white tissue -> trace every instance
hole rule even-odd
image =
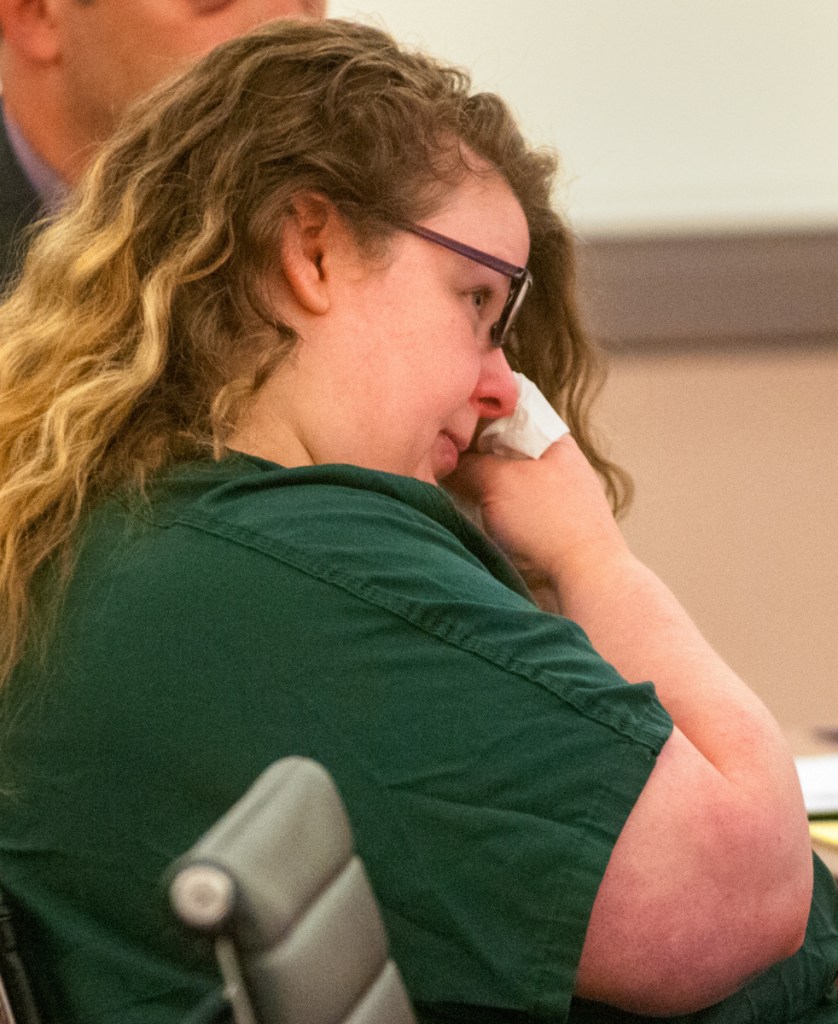
[[[477,452],[485,454],[491,453],[510,458],[539,458],[549,446],[570,430],[534,384],[521,373],[514,374],[519,387],[519,399],[512,415],[494,421],[483,430],[476,441]]]

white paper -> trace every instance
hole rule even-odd
[[[827,755],[801,756],[794,759],[803,792],[807,814],[838,814],[838,753]]]
[[[477,451],[484,454],[491,453],[510,458],[539,458],[549,446],[569,431],[568,427],[533,383],[521,373],[514,373],[519,389],[518,402],[512,415],[494,421],[483,430],[476,441]]]

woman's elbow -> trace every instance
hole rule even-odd
[[[638,964],[633,978],[624,978],[621,991],[613,990],[603,1000],[630,1012],[651,1016],[674,1016],[698,1012],[729,997],[774,965],[794,955],[803,943],[809,912],[809,900],[789,899],[787,892],[781,896],[769,891],[753,914],[744,914],[741,920],[703,930],[698,926],[691,938],[666,936],[645,964]]]
[[[720,955],[716,961],[706,963],[705,986],[698,982],[695,995],[699,1003],[717,1002],[743,987],[755,977],[796,953],[803,944],[810,914],[813,879],[811,848],[787,864],[787,870],[769,879],[760,873],[755,862],[753,880],[750,887],[744,885],[742,903],[731,897],[730,906],[736,908],[711,941]],[[695,1005],[689,1010],[701,1008]]]
[[[751,843],[753,858],[753,887],[751,898],[754,909],[754,944],[759,948],[759,935],[763,936],[767,957],[773,963],[790,957],[800,948],[804,940],[810,914],[813,884],[813,857],[807,822],[804,817],[797,821],[782,820],[766,827],[762,836],[755,835]],[[764,858],[761,863],[758,854],[761,850]],[[743,860],[747,860],[747,848],[743,853]]]
[[[803,944],[810,914],[813,882],[813,871],[811,851],[807,850],[801,864],[792,877],[781,880],[766,893],[762,904],[765,933],[770,936],[773,951],[772,962],[778,962],[795,954]]]
[[[812,873],[811,851],[793,857],[788,854],[768,865],[751,851],[749,872],[740,858],[739,871],[731,871],[733,856],[715,858],[726,863],[727,871],[705,872],[703,877],[684,878],[664,899],[646,905],[643,915],[632,914],[632,901],[625,890],[609,921],[610,932],[589,933],[580,968],[580,994],[646,1016],[670,1016],[696,1012],[727,998],[759,974],[794,954],[803,943],[811,905]]]

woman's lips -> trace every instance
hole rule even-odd
[[[459,437],[453,433],[448,431],[443,431],[443,435],[452,441],[457,450],[458,454],[465,452],[468,448],[471,442],[471,438],[465,438]]]
[[[440,432],[441,443],[438,449],[438,456],[436,470],[437,479],[441,479],[453,472],[457,467],[460,455],[467,448],[468,442],[464,443],[461,439],[446,431]]]

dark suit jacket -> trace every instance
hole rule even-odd
[[[7,135],[3,121],[0,117],[0,289],[17,273],[22,264],[25,251],[23,232],[42,212],[39,198],[16,158]]]

